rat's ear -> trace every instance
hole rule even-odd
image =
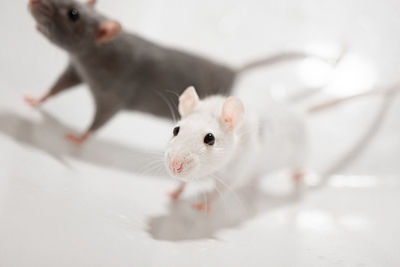
[[[89,0],[87,1],[87,5],[88,5],[92,7],[94,7],[96,5],[97,1],[98,0]]]
[[[187,115],[193,111],[198,105],[200,101],[197,93],[194,87],[190,86],[185,90],[179,98],[179,105],[178,109],[181,116],[182,117],[186,116]]]
[[[222,109],[222,113],[221,118],[223,123],[227,125],[232,131],[234,129],[242,122],[245,110],[243,104],[241,100],[235,97],[229,97],[225,102]]]
[[[122,32],[122,28],[120,24],[120,23],[110,20],[104,22],[99,26],[98,31],[96,38],[96,42],[99,43],[106,43],[111,41],[118,37],[118,35]]]

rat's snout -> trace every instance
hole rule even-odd
[[[170,169],[173,173],[178,174],[182,172],[184,167],[184,163],[182,161],[174,159],[174,161],[173,159],[170,165]]]
[[[29,4],[28,7],[34,17],[38,23],[43,24],[43,23],[47,24],[49,19],[50,20],[55,11],[55,8],[51,0],[29,0]]]
[[[193,171],[193,169],[195,166],[195,159],[191,156],[187,154],[176,153],[178,154],[173,153],[173,154],[168,153],[166,154],[166,158],[167,168],[168,168],[171,175],[183,178]]]

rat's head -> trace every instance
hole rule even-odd
[[[33,16],[37,23],[37,29],[41,32],[51,41],[57,45],[71,52],[81,51],[90,48],[94,45],[108,42],[113,40],[118,36],[121,31],[121,27],[119,23],[105,18],[94,10],[96,0],[90,0],[86,3],[82,3],[72,0],[29,0],[29,8]]]
[[[211,97],[201,101],[193,87],[188,87],[179,99],[179,112],[182,118],[180,122],[173,128],[173,136],[169,142],[167,148],[165,155],[165,163],[170,175],[184,181],[190,181],[210,175],[216,172],[229,162],[235,150],[237,139],[237,130],[243,118],[244,112],[244,108],[242,102],[238,99],[234,97],[225,98],[221,97]]]

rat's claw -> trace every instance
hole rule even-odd
[[[24,99],[24,101],[32,107],[36,108],[41,104],[44,102],[40,99],[34,98],[35,97],[25,96]]]
[[[192,206],[192,208],[198,211],[204,212],[206,213],[210,212],[211,208],[211,203],[207,202],[202,202],[200,203],[194,203]]]
[[[81,135],[83,136],[78,136],[75,134],[71,133],[67,133],[66,136],[67,139],[71,142],[77,145],[81,145],[88,139],[89,135],[87,134]]]

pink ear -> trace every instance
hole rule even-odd
[[[196,91],[194,87],[190,86],[183,92],[179,99],[179,107],[178,107],[180,115],[183,117],[187,115],[193,111],[198,105],[200,101]]]
[[[240,99],[239,99],[235,97],[229,97],[225,102],[223,106],[222,113],[222,121],[227,124],[229,128],[233,130],[234,129],[242,122],[244,113],[244,107]]]
[[[92,7],[94,7],[96,4],[97,0],[88,0],[87,2],[87,6],[88,5]]]
[[[118,22],[109,20],[111,21],[106,21],[102,23],[99,27],[98,32],[96,39],[97,44],[98,43],[104,43],[109,42],[113,40],[121,33],[122,29],[121,25]]]

